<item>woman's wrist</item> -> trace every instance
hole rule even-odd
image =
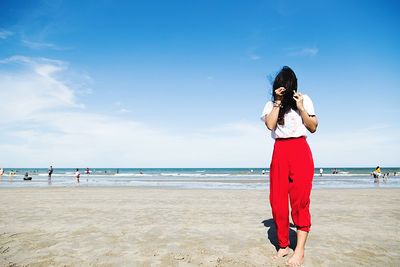
[[[304,107],[300,107],[299,109],[298,107],[299,112],[302,112],[306,111]]]
[[[277,100],[279,101],[274,101],[273,103],[273,107],[276,107],[281,108],[282,107],[281,102],[282,101]]]

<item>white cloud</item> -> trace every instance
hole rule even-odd
[[[142,122],[127,112],[121,116],[102,114],[83,107],[84,103],[79,102],[77,95],[80,89],[75,89],[77,75],[67,76],[71,72],[67,63],[52,59],[16,56],[0,61],[0,150],[3,156],[0,165],[10,167],[36,166],[44,167],[50,164],[59,167],[84,167],[88,166],[105,167],[267,167],[272,153],[273,142],[268,131],[256,118],[254,122],[239,121],[213,126],[204,125],[196,129],[178,130],[171,128],[162,128]],[[336,132],[327,131],[321,126],[316,133],[308,138],[317,167],[372,166],[376,165],[389,166],[399,166],[398,143],[399,130],[395,126],[375,124],[370,127],[354,131],[341,129]],[[113,111],[127,109],[115,99]]]
[[[22,39],[21,41],[24,46],[33,49],[44,49],[61,50],[65,50],[69,48],[64,48],[52,43],[40,42],[36,42],[25,39]]]
[[[122,108],[117,111],[120,113],[130,113],[131,111],[130,110],[125,108]]]
[[[8,37],[13,35],[13,33],[9,31],[2,29],[0,29],[0,39],[4,39],[3,40],[8,38]]]
[[[249,56],[251,60],[257,60],[261,59],[261,56],[254,54],[252,54]]]
[[[399,157],[393,156],[398,154],[400,148],[397,140],[400,135],[399,130],[391,126],[384,127],[380,125],[378,126],[367,127],[352,131],[348,131],[328,132],[320,131],[310,138],[310,143],[317,166],[336,167],[360,167],[380,165],[393,167],[400,165]]]
[[[250,47],[248,48],[246,53],[249,59],[252,60],[257,60],[261,59],[261,57],[257,51],[259,49],[256,47]]]
[[[1,165],[11,167],[34,166],[46,166],[50,164],[60,167],[89,166],[130,167],[220,167],[267,166],[268,148],[265,128],[258,122],[251,123],[243,122],[223,125],[217,128],[204,129],[199,131],[190,129],[186,132],[160,128],[155,125],[149,125],[131,118],[112,116],[93,112],[80,107],[84,104],[77,101],[75,88],[68,85],[66,75],[68,66],[65,62],[43,58],[35,58],[16,56],[1,61],[0,76],[0,97],[4,103],[0,107],[0,150],[4,156]],[[25,67],[21,68],[6,68],[11,64]]]
[[[124,106],[120,101],[115,102],[114,104],[117,108],[117,112],[122,114],[127,113],[131,113],[132,111],[125,107]]]
[[[60,61],[46,59],[44,58],[32,58],[21,56],[15,56],[0,61],[0,67],[4,67],[4,65],[16,64],[18,71],[0,71],[0,98],[3,104],[0,107],[0,118],[2,122],[17,121],[26,119],[40,111],[45,110],[64,108],[74,108],[83,106],[76,103],[74,93],[62,82],[55,77],[56,74],[63,71],[67,64]],[[23,68],[19,67],[23,64]]]
[[[287,55],[290,56],[295,56],[312,57],[318,54],[319,50],[318,49],[314,47],[315,48],[311,48],[293,49],[288,49],[288,51]]]

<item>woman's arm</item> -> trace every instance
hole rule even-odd
[[[316,116],[310,116],[305,109],[300,110],[299,108],[299,111],[303,121],[303,123],[308,130],[312,133],[313,133],[316,131],[318,124],[318,120]]]
[[[274,101],[272,110],[266,117],[265,123],[266,127],[270,130],[274,130],[276,129],[279,112],[284,91],[287,90],[283,87],[281,87],[275,90],[275,101]]]
[[[300,113],[300,115],[306,128],[312,133],[313,133],[316,131],[318,124],[318,120],[316,116],[310,116],[305,109],[303,105],[303,98],[302,94],[298,93],[294,93],[294,94],[293,98],[296,100],[296,104],[298,109]]]
[[[277,121],[279,113],[281,102],[279,101],[275,101],[273,104],[273,106],[272,110],[266,117],[265,123],[266,127],[270,130],[275,130],[277,125]]]

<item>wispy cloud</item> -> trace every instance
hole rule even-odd
[[[117,111],[120,113],[130,113],[131,111],[125,108],[122,108]]]
[[[313,47],[314,48],[310,48],[292,49],[287,49],[287,56],[293,56],[308,57],[312,57],[318,54],[319,50],[317,48]]]
[[[316,162],[316,166],[343,167],[387,165],[385,166],[399,166],[399,158],[392,155],[398,155],[399,147],[397,140],[400,134],[399,130],[392,126],[387,127],[383,126],[374,127],[373,131],[370,126],[346,133],[340,132],[321,132],[310,138],[310,142]]]
[[[0,61],[2,69],[0,73],[0,99],[7,101],[8,105],[0,105],[0,116],[3,122],[23,120],[40,111],[57,108],[64,108],[68,107],[72,108],[81,107],[82,105],[77,104],[74,93],[63,82],[58,79],[56,74],[60,73],[66,68],[67,64],[61,61],[44,58],[34,58],[23,56],[14,56]],[[11,64],[15,64],[14,68],[7,68]]]
[[[3,40],[8,38],[8,37],[13,35],[13,33],[9,31],[2,29],[0,29],[0,39],[4,39]]]
[[[92,111],[88,108],[82,109],[84,98],[77,97],[78,89],[74,88],[75,81],[65,82],[72,78],[68,76],[70,66],[66,62],[45,58],[35,58],[23,56],[14,56],[0,61],[0,98],[3,103],[0,107],[0,150],[6,156],[1,163],[10,167],[33,166],[45,166],[49,164],[68,167],[82,165],[120,167],[218,167],[267,166],[271,156],[273,143],[265,126],[258,122],[238,121],[223,123],[217,127],[203,127],[198,129],[177,130],[173,128],[163,128],[140,121],[120,102],[114,102],[114,109],[109,113]],[[340,133],[320,132],[308,139],[313,151],[316,166],[361,166],[379,164],[398,166],[398,157],[393,157],[398,151],[397,138],[400,134],[397,129],[379,123],[372,128],[368,127],[352,132]],[[160,119],[166,119],[160,114]]]
[[[242,122],[223,125],[218,129],[188,130],[184,132],[180,130],[161,128],[153,124],[147,124],[131,117],[128,113],[123,116],[109,115],[80,108],[83,104],[76,96],[76,89],[66,82],[69,65],[62,61],[43,58],[34,58],[22,56],[16,56],[0,61],[0,98],[5,104],[0,106],[0,151],[8,156],[1,164],[9,166],[45,166],[50,163],[57,166],[95,165],[99,166],[182,167],[225,167],[265,165],[268,155],[265,151],[267,147],[264,127],[259,123]],[[117,102],[118,111],[129,112],[122,104]],[[16,70],[15,66],[8,68],[10,63],[23,68]],[[260,149],[260,144],[265,144],[264,149]],[[226,151],[231,151],[227,156]]]
[[[67,67],[67,63],[63,62],[64,61],[50,59],[42,57],[30,57],[17,55],[4,59],[0,60],[0,64],[14,63],[27,66],[30,69],[36,73],[42,76],[50,77],[54,73],[62,71]]]
[[[256,61],[261,59],[262,58],[257,50],[258,50],[258,47],[254,46],[253,47],[249,47],[246,52],[247,57],[251,60]]]
[[[25,39],[22,39],[21,41],[24,46],[29,48],[38,50],[43,49],[62,50],[66,50],[70,48],[61,47],[57,45],[52,43],[40,42],[36,42]]]
[[[121,114],[129,113],[133,112],[132,111],[125,107],[124,106],[121,102],[118,101],[113,104],[117,107],[117,112]]]
[[[255,54],[251,54],[250,56],[249,54],[249,58],[252,60],[257,60],[261,59],[261,56]]]

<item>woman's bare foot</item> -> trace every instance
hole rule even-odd
[[[295,250],[294,254],[290,258],[286,263],[287,266],[301,266],[304,262],[304,250],[301,251]]]
[[[279,248],[278,252],[273,256],[274,259],[281,258],[287,256],[289,253],[289,248],[287,247],[285,248]]]

